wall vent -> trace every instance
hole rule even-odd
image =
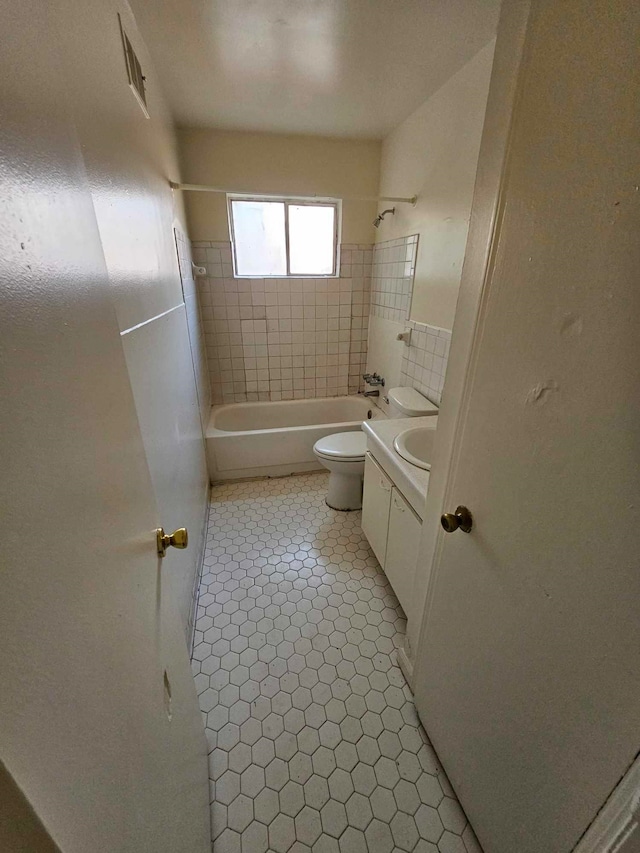
[[[141,65],[129,39],[122,25],[120,15],[118,15],[119,24],[121,33],[129,86],[133,92],[146,117],[150,118],[147,106],[145,84],[145,77],[143,74]]]

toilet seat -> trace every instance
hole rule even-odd
[[[365,457],[366,445],[366,435],[361,431],[351,431],[332,434],[319,439],[314,446],[314,452],[319,456],[335,460],[342,460],[346,462],[363,461]]]

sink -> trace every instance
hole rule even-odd
[[[404,431],[397,435],[393,442],[396,452],[404,459],[413,465],[425,470],[430,470],[431,466],[433,444],[436,431],[434,427],[416,427]]]

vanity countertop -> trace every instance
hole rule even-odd
[[[411,505],[420,518],[424,519],[425,504],[430,472],[415,466],[400,457],[393,447],[393,441],[398,434],[408,429],[419,427],[436,427],[437,417],[427,417],[367,420],[363,424],[363,429],[367,437],[367,446],[372,455]]]

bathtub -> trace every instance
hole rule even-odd
[[[322,468],[313,453],[313,446],[318,439],[333,433],[360,429],[363,420],[387,417],[372,402],[361,396],[344,396],[340,397],[267,402],[223,404],[213,407],[206,433],[206,450],[211,481],[264,476],[281,476]]]

